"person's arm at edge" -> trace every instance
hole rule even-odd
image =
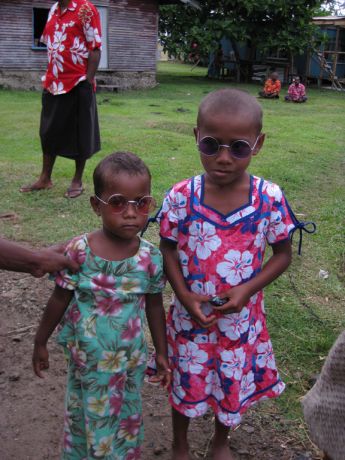
[[[34,339],[34,348],[32,360],[34,372],[39,377],[43,377],[41,370],[48,369],[49,365],[48,357],[49,358],[46,346],[49,339],[55,329],[60,322],[73,296],[73,291],[65,289],[55,285],[55,288],[50,298],[44,311]]]
[[[74,272],[78,269],[78,264],[67,257],[63,255],[65,244],[60,245],[50,248],[45,248],[38,251],[26,248],[16,243],[0,238],[0,269],[29,273],[36,277],[40,277],[47,273],[61,270],[66,268]]]

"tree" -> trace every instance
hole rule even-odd
[[[312,19],[316,11],[320,11],[324,5],[331,8],[335,5],[335,0],[322,1],[318,0],[224,0],[212,1],[206,0],[200,3],[201,9],[193,9],[184,5],[168,6],[161,7],[159,28],[161,41],[165,50],[171,55],[184,58],[188,55],[192,42],[198,43],[200,53],[206,56],[214,49],[223,37],[231,40],[238,66],[242,66],[236,46],[238,42],[246,42],[248,50],[252,53],[249,59],[254,56],[257,50],[265,52],[271,49],[279,49],[286,52],[290,56],[303,52],[310,47],[315,29],[312,23]]]

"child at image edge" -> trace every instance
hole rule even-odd
[[[119,152],[104,158],[94,170],[94,182],[95,194],[91,199],[92,208],[102,220],[102,229],[74,238],[68,245],[66,254],[81,265],[76,275],[66,270],[57,274],[55,289],[48,303],[35,338],[33,358],[34,371],[40,378],[42,369],[48,369],[47,341],[62,318],[62,325],[57,340],[64,347],[68,360],[68,376],[64,425],[63,459],[70,460],[101,458],[125,460],[135,460],[140,458],[140,447],[143,440],[141,398],[141,389],[146,366],[146,346],[143,325],[145,310],[156,353],[156,363],[158,367],[158,376],[166,387],[170,381],[167,357],[165,318],[161,292],[164,286],[161,254],[153,245],[137,236],[145,226],[150,212],[154,207],[154,201],[150,194],[151,174],[144,163],[135,154]]]
[[[277,397],[285,388],[279,376],[266,323],[262,289],[286,270],[291,260],[290,232],[294,230],[296,220],[289,208],[281,189],[276,185],[246,172],[251,160],[262,147],[265,136],[262,132],[262,110],[255,98],[244,92],[232,89],[223,89],[211,93],[204,98],[199,109],[196,127],[194,131],[204,173],[175,184],[165,198],[159,215],[161,244],[166,274],[175,294],[167,320],[168,350],[173,375],[170,396],[173,421],[173,460],[189,460],[187,433],[190,418],[203,415],[210,406],[215,414],[215,433],[212,445],[213,458],[217,460],[233,459],[228,444],[228,429],[239,424],[243,413],[260,399]],[[272,247],[272,255],[263,266],[266,243]],[[223,306],[215,306],[209,301],[215,296],[219,297],[212,302],[226,301]]]

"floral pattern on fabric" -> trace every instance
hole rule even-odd
[[[205,315],[215,313],[219,319],[215,325],[206,330],[193,320],[177,298],[173,300],[167,320],[168,345],[173,374],[170,402],[175,409],[190,418],[204,414],[210,406],[222,424],[232,427],[240,423],[241,415],[254,403],[264,398],[277,397],[284,389],[284,384],[279,377],[266,324],[263,295],[261,290],[250,298],[249,302],[239,313],[225,314],[215,311],[208,302],[201,306]],[[248,203],[226,216],[204,204],[204,176],[197,176],[176,184],[165,197],[159,217],[161,238],[176,242],[182,272],[186,283],[191,291],[212,297],[249,280],[260,271],[263,263],[266,245],[286,240],[295,226],[295,220],[279,187],[255,176],[251,176]]]
[[[147,353],[143,327],[145,303],[145,294],[162,292],[164,285],[161,253],[152,245],[141,238],[139,250],[135,256],[119,261],[107,261],[93,254],[86,235],[71,240],[67,248],[67,255],[82,265],[76,275],[64,270],[56,274],[56,284],[65,289],[74,290],[74,295],[61,323],[57,341],[64,347],[68,362],[68,376],[66,398],[63,451],[62,458],[66,460],[101,458],[124,460],[139,460],[143,435],[141,401],[141,390],[146,367]]]
[[[47,45],[48,57],[48,65],[46,73],[42,80],[45,88],[50,92],[55,95],[63,94],[68,92],[81,81],[86,79],[88,54],[90,50],[101,49],[101,29],[99,13],[96,7],[87,0],[72,0],[65,11],[61,15],[59,4],[55,3],[52,7],[49,13],[47,22],[40,40]]]

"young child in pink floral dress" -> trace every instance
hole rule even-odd
[[[168,342],[173,378],[170,395],[173,420],[173,460],[189,460],[187,433],[190,418],[202,415],[211,407],[215,414],[215,434],[213,440],[213,458],[217,460],[233,459],[227,441],[229,428],[239,424],[243,413],[260,399],[277,397],[285,388],[279,376],[266,323],[262,289],[287,269],[291,260],[290,233],[296,228],[296,221],[279,186],[246,172],[253,155],[257,155],[263,144],[265,136],[262,132],[262,110],[255,98],[244,92],[232,89],[224,89],[208,94],[200,105],[196,127],[194,131],[204,173],[175,184],[165,198],[159,215],[161,244],[166,274],[175,294],[168,318]],[[263,264],[267,243],[271,246],[272,256]]]

